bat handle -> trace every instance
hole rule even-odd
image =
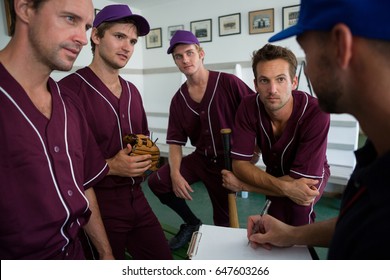
[[[236,193],[232,192],[228,192],[228,197],[229,220],[230,227],[235,228],[239,228],[238,212],[237,208],[236,197]],[[222,140],[223,144],[224,156],[225,168],[230,171],[232,171],[232,165],[230,155],[230,141],[231,129],[229,128],[224,128],[226,129],[221,129]]]
[[[229,193],[228,196],[228,201],[229,217],[229,221],[230,227],[235,228],[239,228],[238,212],[236,200],[236,194],[234,193]]]
[[[225,169],[232,171],[232,165],[230,155],[230,141],[231,129],[229,128],[223,128],[225,129],[221,129],[222,140],[224,155]]]

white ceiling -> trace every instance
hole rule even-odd
[[[115,2],[122,3],[126,4],[130,6],[130,8],[135,8],[141,10],[147,9],[151,7],[162,5],[173,2],[177,1],[179,0],[114,0]]]

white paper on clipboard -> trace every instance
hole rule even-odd
[[[200,227],[198,232],[194,233],[187,252],[189,258],[193,260],[313,260],[309,250],[306,246],[295,246],[287,248],[277,248],[275,247],[269,250],[259,247],[255,249],[248,245],[247,233],[246,229],[222,227],[202,224]]]

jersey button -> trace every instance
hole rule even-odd
[[[68,192],[68,196],[72,196],[73,195],[73,191],[72,190],[68,190],[67,194]]]
[[[55,145],[54,150],[57,154],[60,150],[61,149],[57,146],[56,147]]]

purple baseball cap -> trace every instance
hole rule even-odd
[[[114,5],[110,5],[106,6],[100,11],[98,13],[95,18],[93,23],[93,27],[98,27],[101,23],[106,22],[111,22],[118,21],[125,18],[129,18],[134,21],[138,31],[138,36],[144,36],[148,34],[150,30],[149,22],[143,17],[137,14],[133,14],[128,5],[120,4],[116,4]]]
[[[177,30],[174,34],[170,41],[170,45],[167,51],[167,54],[169,54],[173,52],[174,47],[178,44],[195,44],[199,45],[200,44],[197,38],[192,32],[184,30]]]
[[[386,0],[301,0],[299,18],[297,24],[290,27],[276,34],[269,39],[269,43],[297,35],[299,35],[307,31],[330,31],[332,27],[338,23],[344,23],[349,27],[353,35],[362,37],[390,41],[390,36],[389,19],[390,1]]]

